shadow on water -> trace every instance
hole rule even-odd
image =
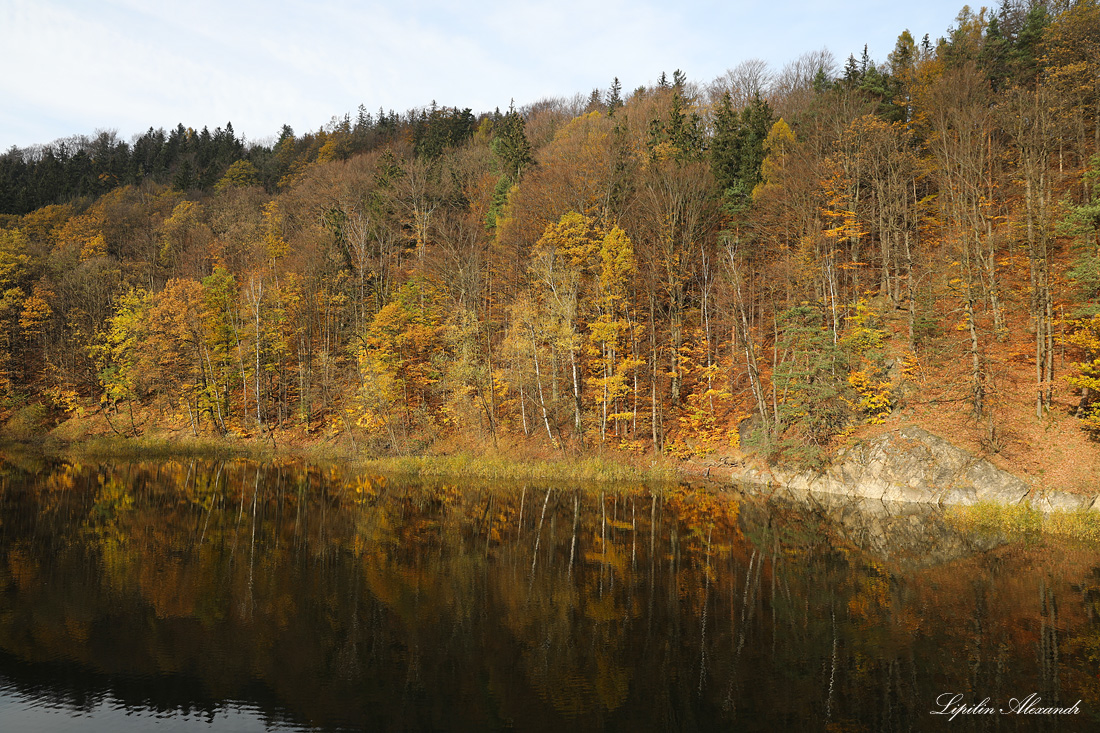
[[[152,716],[186,729],[573,730],[1089,730],[1100,720],[1100,548],[1055,541],[974,535],[932,508],[830,499],[780,499],[694,487],[425,484],[300,464],[174,460],[96,465],[57,462],[0,468],[0,728],[46,709],[79,730],[141,730]],[[998,708],[1035,693],[1043,707],[1081,705],[1072,715],[932,715],[945,692]]]

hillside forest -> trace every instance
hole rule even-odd
[[[905,417],[946,423],[991,455],[1035,442],[1052,420],[1068,423],[1084,445],[1100,428],[1100,7],[1095,0],[1007,1],[996,11],[964,9],[938,41],[902,32],[885,61],[811,51],[778,71],[759,61],[745,61],[711,82],[693,82],[680,70],[629,92],[615,79],[607,89],[485,113],[434,104],[405,113],[359,110],[301,135],[285,125],[271,144],[246,144],[231,128],[150,130],[126,143],[109,131],[6,152],[0,160],[0,413],[10,433],[93,423],[127,437],[165,429],[196,436],[277,434],[302,440],[341,440],[370,453],[422,453],[442,446],[520,448],[549,455],[612,450],[683,457],[740,451],[807,466],[819,465],[850,436]]]

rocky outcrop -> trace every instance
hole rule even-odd
[[[980,502],[991,502],[1008,505],[1026,502],[1045,512],[1100,507],[1097,497],[1051,492],[1035,492],[1021,479],[925,430],[914,426],[890,432],[858,444],[843,452],[828,469],[821,473],[754,470],[748,468],[734,473],[734,479],[763,486],[888,501],[948,505],[970,505]]]

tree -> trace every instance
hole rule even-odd
[[[605,443],[609,420],[614,423],[615,432],[619,435],[620,421],[635,418],[635,411],[621,406],[621,400],[631,391],[626,377],[642,362],[629,356],[628,349],[634,327],[629,310],[629,284],[635,273],[633,245],[622,229],[615,227],[601,237],[598,258],[595,299],[596,314],[589,326],[589,342],[595,357],[595,373],[591,381],[600,396],[600,440]]]
[[[416,155],[427,160],[432,160],[439,157],[445,149],[457,146],[472,136],[476,128],[476,120],[469,108],[461,110],[457,108],[436,107],[434,103],[429,109],[420,111],[413,124],[412,134],[413,144]]]
[[[525,133],[525,121],[513,106],[493,128],[493,136],[490,147],[500,161],[503,175],[513,184],[518,183],[524,169],[534,162],[530,144]]]
[[[912,69],[917,59],[917,46],[910,32],[907,28],[899,36],[896,42],[894,50],[887,56],[887,65],[891,75],[899,78]]]
[[[944,220],[957,244],[959,275],[956,281],[960,287],[964,316],[964,328],[969,335],[969,353],[971,368],[971,401],[976,419],[987,415],[987,395],[989,388],[978,322],[978,308],[982,300],[987,301],[993,334],[999,339],[1003,338],[1005,328],[997,274],[997,210],[999,193],[994,184],[994,167],[998,158],[989,90],[971,62],[959,62],[955,67],[921,84],[918,89],[919,103],[928,112],[925,121]]]
[[[713,273],[709,268],[696,269],[704,259],[712,263],[718,218],[709,166],[703,160],[701,146],[695,148],[697,114],[681,108],[678,93],[674,91],[669,99],[667,112],[650,125],[650,158],[636,176],[630,204],[630,217],[623,222],[632,235],[640,272],[645,273],[643,284],[649,315],[650,355],[649,359],[651,416],[654,446],[662,445],[662,404],[678,410],[681,401],[684,374],[681,361],[686,329],[685,318],[691,303],[692,289],[697,283],[705,291],[710,287],[709,278]],[[656,399],[662,375],[668,375],[668,402]],[[701,273],[703,282],[696,280]]]
[[[630,163],[628,143],[613,122],[597,113],[589,113],[572,119],[562,125],[538,154],[538,165],[528,169],[520,184],[511,189],[497,222],[494,247],[498,289],[515,295],[520,292],[526,279],[530,254],[548,226],[557,222],[566,213],[571,211],[613,221],[620,209]]]
[[[206,221],[206,212],[202,204],[191,201],[182,201],[173,208],[171,215],[162,221],[156,236],[159,241],[159,250],[156,255],[156,262],[174,275],[200,276],[206,273],[206,263],[214,235]]]
[[[698,161],[702,156],[703,144],[702,121],[698,113],[685,108],[685,101],[681,94],[681,85],[674,86],[668,111],[664,119],[656,118],[651,122],[650,129],[649,149],[651,158],[657,160],[672,158],[679,162]]]
[[[32,259],[28,251],[28,240],[20,229],[0,229],[0,379],[5,392],[10,396],[19,380],[14,372],[22,345],[20,337],[19,318],[27,302],[32,263]]]
[[[1100,413],[1097,409],[1100,395],[1100,154],[1090,159],[1090,165],[1083,178],[1090,191],[1089,200],[1070,209],[1059,226],[1060,233],[1073,237],[1076,251],[1074,266],[1069,275],[1077,286],[1081,304],[1074,314],[1075,318],[1068,341],[1083,352],[1083,359],[1071,364],[1075,372],[1068,376],[1068,381],[1081,390],[1082,394],[1076,415],[1085,420],[1089,430],[1095,434],[1100,433]]]
[[[246,160],[238,160],[230,166],[219,180],[215,186],[215,190],[221,190],[228,187],[245,187],[258,185],[259,181],[258,171],[252,163]]]
[[[1083,168],[1091,156],[1100,153],[1100,40],[1100,5],[1095,0],[1073,3],[1070,8],[1056,16],[1044,30],[1039,48],[1043,82],[1051,91],[1054,103],[1078,160]]]
[[[395,298],[375,315],[357,350],[358,372],[360,388],[354,397],[352,407],[358,425],[373,433],[385,428],[393,450],[400,452],[407,450],[411,436],[423,433],[429,426],[430,387],[439,379],[439,369],[433,357],[439,352],[440,322],[436,293],[429,283],[412,281],[405,284],[395,293]]]
[[[524,169],[534,163],[530,144],[524,131],[525,121],[514,108],[510,107],[509,112],[493,125],[493,137],[490,143],[490,148],[499,163],[501,174],[495,188],[486,223],[491,228],[496,226],[497,220],[506,203],[508,194],[519,182]]]
[[[615,77],[609,90],[607,97],[607,113],[609,117],[614,116],[615,112],[623,106],[623,100],[621,96],[621,85],[618,77]]]
[[[600,245],[600,235],[592,220],[576,212],[567,212],[558,222],[548,225],[536,245],[531,264],[531,272],[542,308],[546,325],[543,330],[555,350],[569,356],[565,366],[568,371],[572,394],[574,434],[583,441],[583,408],[582,391],[583,357],[580,324],[584,322],[580,311],[583,301],[583,292]]]
[[[710,103],[718,105],[724,95],[729,94],[734,110],[740,110],[747,106],[756,98],[764,99],[768,98],[773,77],[766,62],[760,59],[749,59],[724,72],[709,85]]]
[[[778,348],[785,358],[775,366],[774,379],[778,396],[778,413],[777,434],[782,437],[777,450],[786,457],[804,465],[818,465],[822,459],[822,451],[827,444],[850,420],[849,385],[841,351],[825,324],[821,309],[808,304],[800,304],[783,311],[777,319],[780,332]]]
[[[145,313],[149,306],[150,298],[148,292],[137,290],[129,290],[120,297],[114,314],[89,350],[99,370],[99,378],[103,391],[103,400],[109,420],[109,412],[116,411],[120,402],[125,401],[128,409],[131,433],[136,437],[138,430],[133,408],[134,400],[140,401],[150,389],[149,354],[143,347],[147,339],[147,327]]]
[[[1054,231],[1054,185],[1050,159],[1056,148],[1055,122],[1049,92],[1044,84],[1031,91],[1017,87],[1008,92],[1001,110],[1005,118],[1004,126],[1014,148],[1017,182],[1023,186],[1025,231],[1029,263],[1031,294],[1029,309],[1035,333],[1036,416],[1040,418],[1050,409],[1053,397],[1055,330],[1055,318],[1052,285],[1051,253]]]
[[[205,316],[202,285],[193,279],[173,279],[159,292],[150,297],[147,310],[143,313],[145,338],[138,348],[148,355],[143,360],[154,383],[154,389],[172,404],[183,403],[193,430],[197,435],[203,414],[209,415],[214,426],[224,428],[213,418],[218,409],[217,386],[209,380],[209,348],[203,326]]]
[[[709,147],[711,169],[718,187],[724,194],[733,208],[743,207],[750,201],[752,192],[761,180],[761,166],[763,162],[766,137],[774,122],[774,117],[766,101],[757,96],[739,112],[734,109],[730,95],[726,93],[723,97],[714,120],[714,130]]]
[[[222,267],[217,267],[212,274],[202,280],[204,340],[208,346],[205,354],[207,374],[207,385],[213,399],[213,419],[223,430],[227,427],[231,412],[231,395],[235,385],[246,386],[245,372],[240,337],[237,284],[234,275]],[[242,405],[246,405],[246,401],[242,399]]]

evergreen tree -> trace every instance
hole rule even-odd
[[[469,108],[460,111],[456,108],[437,107],[434,101],[428,110],[421,110],[412,123],[414,149],[419,157],[433,160],[439,157],[446,149],[457,146],[472,136],[476,128],[476,120]]]
[[[1009,74],[1009,58],[1011,51],[1011,43],[1002,33],[997,15],[993,16],[988,25],[982,49],[978,57],[979,66],[985,73],[994,91],[998,91],[1007,86]]]
[[[190,159],[184,159],[177,168],[172,181],[173,187],[181,191],[186,191],[195,187],[197,182],[197,178],[192,164]]]
[[[851,87],[857,86],[861,80],[861,73],[854,54],[850,54],[845,66],[843,80],[846,86]]]
[[[698,160],[703,156],[703,146],[702,121],[697,113],[685,111],[683,99],[677,89],[673,93],[668,116],[665,120],[655,119],[650,124],[650,151],[652,156],[658,157],[663,145],[678,162]]]
[[[1030,86],[1034,85],[1039,68],[1039,47],[1042,42],[1044,31],[1050,23],[1050,17],[1044,4],[1037,3],[1030,10],[1027,15],[1023,26],[1016,38],[1011,51],[1009,61],[1018,83],[1024,86]]]
[[[842,348],[834,342],[830,330],[824,327],[824,318],[819,308],[809,304],[799,304],[778,314],[779,348],[787,356],[775,369],[775,382],[782,399],[779,405],[777,435],[781,439],[777,449],[786,459],[802,465],[816,467],[822,462],[823,450],[831,438],[841,431],[850,420],[852,402]]]
[[[616,110],[624,105],[621,96],[621,85],[618,77],[615,77],[608,94],[607,105],[609,116],[613,116]]]
[[[768,103],[757,96],[740,113],[733,108],[728,91],[720,103],[715,117],[714,132],[709,148],[711,168],[719,188],[726,199],[728,207],[737,210],[749,203],[753,189],[761,182],[761,167],[764,156],[764,143],[775,118]]]
[[[719,190],[724,191],[727,197],[731,195],[731,191],[739,182],[740,154],[740,115],[733,109],[730,92],[726,91],[723,95],[714,118],[714,131],[709,148],[711,168]]]
[[[525,133],[525,120],[512,105],[509,110],[493,128],[494,135],[490,145],[492,150],[500,160],[502,171],[512,184],[518,182],[524,168],[533,162],[530,144]]]
[[[493,125],[493,138],[490,143],[490,148],[498,160],[502,174],[495,187],[486,218],[486,225],[491,228],[496,226],[497,219],[507,200],[508,193],[514,185],[518,183],[524,169],[533,163],[530,144],[525,133],[525,121],[512,104],[507,114]]]

